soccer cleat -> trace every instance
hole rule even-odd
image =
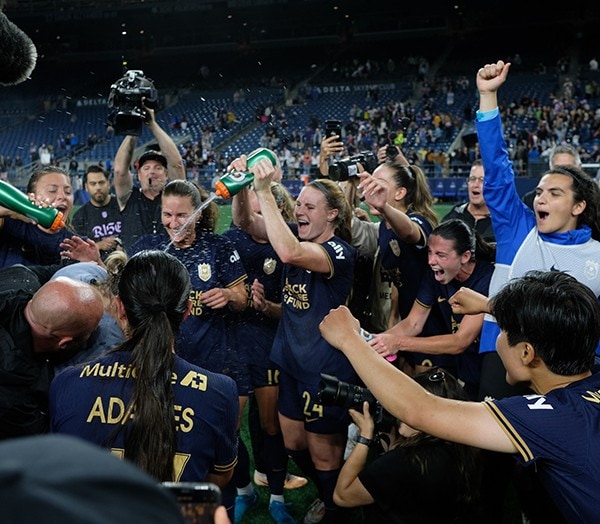
[[[316,524],[322,521],[325,516],[325,509],[324,502],[317,498],[313,502],[309,507],[303,521],[304,524]]]
[[[258,494],[255,490],[251,495],[240,495],[236,496],[235,500],[234,513],[234,524],[240,524],[246,512],[252,507],[257,504],[259,498]]]
[[[287,473],[284,485],[284,489],[296,489],[304,486],[309,482],[306,478],[299,476],[293,474]],[[259,471],[255,469],[253,478],[255,485],[263,487],[268,487],[268,480],[266,474]]]
[[[287,508],[288,506],[287,504],[279,501],[272,501],[269,505],[269,512],[274,521],[278,524],[296,524],[296,520],[290,515]]]

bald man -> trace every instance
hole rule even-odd
[[[0,293],[0,439],[42,433],[47,430],[47,394],[52,375],[51,363],[61,353],[81,347],[97,327],[104,310],[102,297],[91,285],[68,278],[60,277],[43,285],[33,294],[20,291],[5,291]]]

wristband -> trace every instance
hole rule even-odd
[[[373,441],[372,440],[372,439],[364,437],[364,436],[361,435],[357,437],[356,442],[358,444],[362,444],[368,446],[366,447],[370,447]]]

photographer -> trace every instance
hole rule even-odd
[[[116,155],[114,163],[114,189],[122,216],[122,232],[121,236],[125,249],[130,248],[137,239],[144,234],[164,232],[161,219],[160,195],[168,180],[177,179],[185,180],[186,173],[182,158],[176,145],[169,135],[160,127],[155,118],[155,111],[145,105],[142,98],[142,106],[145,112],[145,123],[154,136],[160,150],[148,150],[137,160],[137,173],[140,187],[135,186],[130,167],[137,141],[137,136],[128,135],[124,139]]]
[[[475,506],[480,468],[479,452],[476,448],[446,441],[418,430],[397,419],[391,435],[392,441],[387,452],[369,461],[369,449],[377,429],[369,409],[369,403],[364,401],[362,413],[354,409],[348,411],[361,433],[356,445],[341,470],[334,493],[334,500],[339,506],[346,507],[364,506],[364,523],[437,522],[468,522]],[[468,400],[457,379],[441,368],[433,368],[429,371],[415,376],[414,380],[430,393],[440,397],[459,400]],[[436,504],[431,504],[432,493],[436,498]]]

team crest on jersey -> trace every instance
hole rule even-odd
[[[263,270],[265,274],[270,275],[275,271],[276,267],[276,260],[272,258],[268,258],[264,260],[263,266]]]
[[[394,239],[389,242],[389,244],[390,248],[395,256],[400,256],[401,250],[398,241],[395,239]]]
[[[600,266],[599,262],[593,260],[590,260],[586,261],[584,272],[586,276],[589,280],[595,280],[598,276]]]
[[[206,263],[203,263],[198,265],[198,275],[201,280],[205,282],[209,280],[211,277],[212,271],[211,273],[211,268],[210,264]]]

